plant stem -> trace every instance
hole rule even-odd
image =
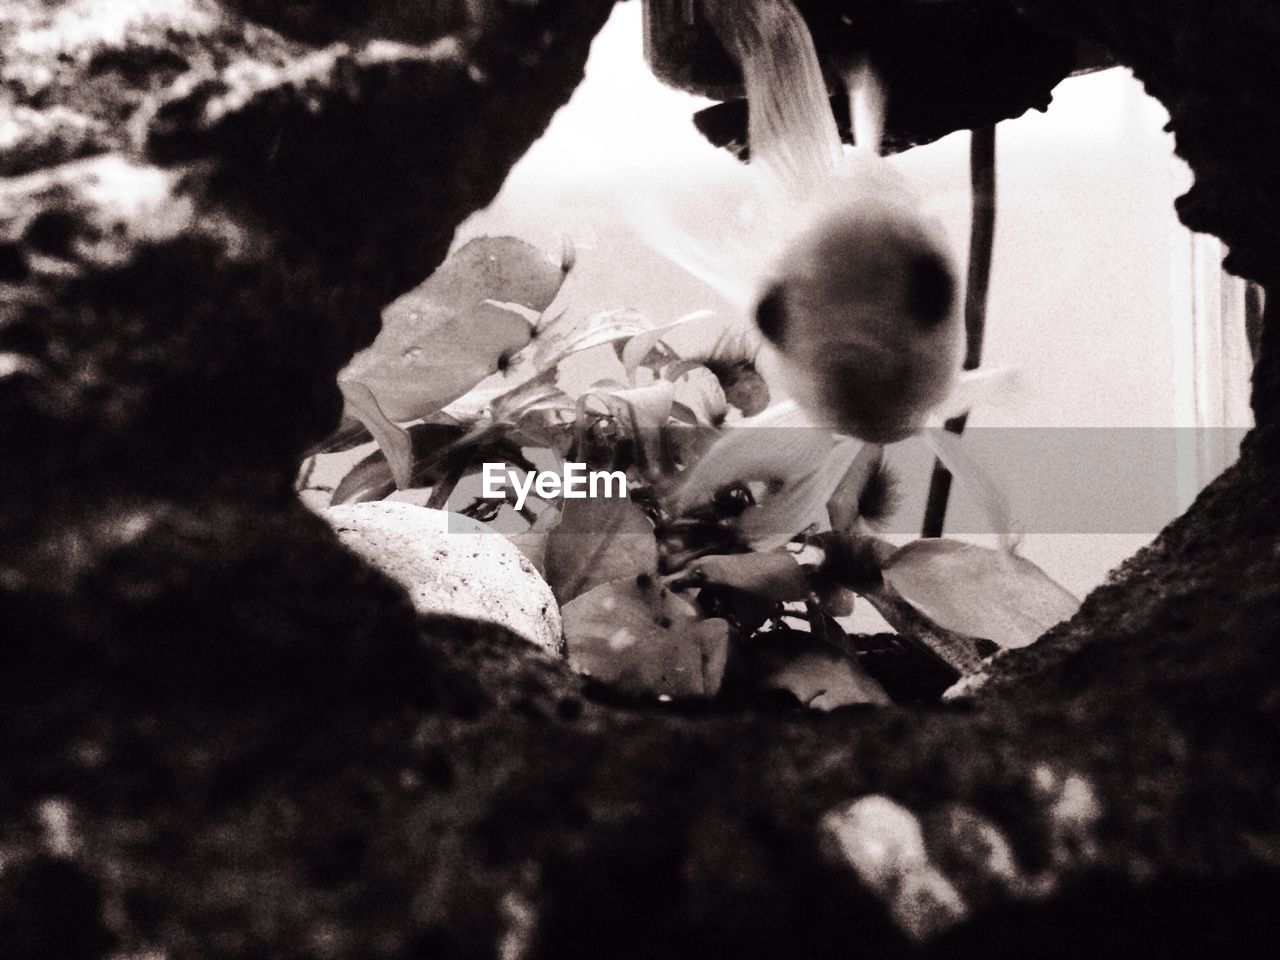
[[[961,678],[983,673],[982,658],[973,639],[946,629],[932,622],[886,584],[874,588],[860,591],[860,595],[869,603],[904,640],[921,646],[957,671]]]
[[[1247,281],[1245,295],[1245,316],[1246,334],[1252,361],[1256,363],[1260,350],[1260,345],[1265,299],[1265,293],[1262,285],[1252,281]]]
[[[301,492],[309,488],[309,485],[315,469],[317,460],[315,454],[305,458],[295,482],[295,492]]]
[[[969,371],[977,369],[981,362],[985,332],[986,312],[991,273],[996,217],[996,126],[990,125],[971,131],[970,164],[972,211],[964,315],[966,347],[963,369]],[[951,473],[939,462],[934,462],[922,533],[923,537],[940,537],[943,532],[952,478]],[[958,436],[965,430],[967,412],[947,421],[944,428]]]

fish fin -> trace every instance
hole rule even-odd
[[[855,144],[858,148],[872,154],[879,155],[884,135],[887,106],[887,95],[879,76],[869,62],[864,59],[845,73],[845,81],[849,100],[851,121]]]
[[[804,195],[815,182],[830,174],[841,163],[842,147],[817,54],[806,22],[789,0],[720,0],[706,5],[707,17],[727,49],[737,58],[743,74],[748,110],[748,133],[752,164],[766,166],[790,191]]]
[[[745,313],[753,306],[757,293],[755,282],[777,246],[775,232],[766,228],[777,219],[775,209],[781,207],[759,176],[726,155],[711,162],[707,168],[689,171],[677,186],[670,183],[636,184],[619,199],[624,212],[645,244],[712,288],[737,309]]]
[[[921,440],[947,470],[960,482],[966,485],[990,522],[993,532],[997,535],[1000,548],[1009,553],[1015,553],[1022,538],[1022,531],[1014,521],[1009,499],[987,472],[967,451],[960,436],[942,429],[925,429],[918,434]]]
[[[765,497],[763,502],[748,508],[741,516],[738,526],[740,532],[756,550],[767,550],[779,548],[790,542],[795,535],[813,525],[830,528],[826,506],[865,445],[860,441],[849,438],[834,439],[828,435],[828,441],[834,440],[823,457],[815,458],[809,452],[813,444],[794,444],[798,458],[793,465],[805,470],[798,478],[790,478],[780,489]]]
[[[693,465],[683,478],[677,498],[677,510],[683,513],[700,504],[709,502],[717,491],[734,483],[760,480],[794,485],[814,472],[824,461],[837,441],[828,431],[812,429],[771,429],[765,434],[757,430],[736,428],[722,433],[697,463]]]
[[[1005,406],[1020,394],[1024,386],[1021,370],[1011,367],[994,367],[960,372],[948,397],[934,412],[934,417],[943,420],[968,413],[979,405]]]

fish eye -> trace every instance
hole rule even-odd
[[[718,516],[727,519],[732,519],[738,517],[749,507],[755,505],[755,499],[749,487],[745,483],[739,482],[716,491],[712,501],[713,508]]]
[[[766,290],[756,306],[755,321],[762,334],[775,345],[780,345],[785,335],[787,324],[787,314],[781,286],[775,284]]]
[[[951,310],[955,294],[955,282],[949,265],[943,257],[935,251],[914,253],[909,259],[907,265],[908,290],[907,294],[908,308],[920,324],[927,328],[934,327],[947,317]]]

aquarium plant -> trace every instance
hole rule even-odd
[[[662,323],[625,308],[601,311],[576,322],[550,309],[575,258],[569,245],[555,258],[514,237],[484,237],[461,246],[426,282],[387,309],[382,334],[338,376],[348,407],[342,426],[315,454],[343,451],[374,438],[379,447],[354,466],[331,493],[334,505],[381,499],[402,488],[428,491],[426,505],[517,528],[507,534],[548,582],[561,606],[568,659],[601,690],[624,698],[821,708],[933,699],[957,681],[982,676],[984,658],[1003,648],[1023,647],[1076,610],[1077,600],[1017,553],[934,537],[896,546],[876,534],[894,505],[894,483],[879,445],[771,418],[771,396],[747,340],[722,335],[704,350],[681,354],[668,343],[670,333],[706,321],[705,310]],[[574,464],[625,479],[625,496],[541,497],[522,478],[551,466]],[[568,357],[603,346],[612,349],[614,374],[572,394],[561,386],[561,365]],[[860,637],[841,624],[857,602],[870,603],[897,634]],[[503,478],[498,497],[461,496],[460,485],[487,472]]]

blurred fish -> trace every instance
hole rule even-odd
[[[951,396],[960,376],[964,337],[956,268],[940,222],[924,213],[920,199],[899,172],[879,154],[885,107],[884,92],[873,70],[863,63],[845,73],[857,146],[847,152],[841,144],[821,68],[807,25],[789,0],[708,0],[703,11],[742,69],[749,111],[750,164],[716,171],[722,183],[670,219],[654,210],[639,217],[654,246],[752,315],[759,332],[780,354],[788,391],[815,422],[873,443],[891,443],[915,433]]]
[[[759,333],[779,354],[787,391],[800,408],[788,414],[785,402],[769,420],[824,427],[872,444],[889,444],[917,434],[949,469],[968,481],[1006,547],[1013,527],[1007,504],[994,483],[951,434],[923,428],[970,409],[976,401],[1010,389],[1011,371],[962,371],[964,333],[957,269],[940,221],[926,214],[920,196],[879,151],[884,131],[885,91],[867,63],[854,64],[843,76],[850,100],[855,146],[847,151],[840,141],[821,67],[806,23],[789,0],[705,0],[702,11],[741,67],[748,105],[749,164],[719,161],[679,210],[633,210],[652,246],[709,284],[753,318]],[[690,475],[682,498],[690,504],[707,496],[717,477],[743,471],[743,450],[755,446],[749,437],[731,430]],[[774,466],[798,477],[831,460],[830,454],[797,464],[795,450],[772,451]],[[825,501],[819,488],[810,498],[790,497],[807,509]],[[770,533],[784,533],[796,524],[788,522]]]

